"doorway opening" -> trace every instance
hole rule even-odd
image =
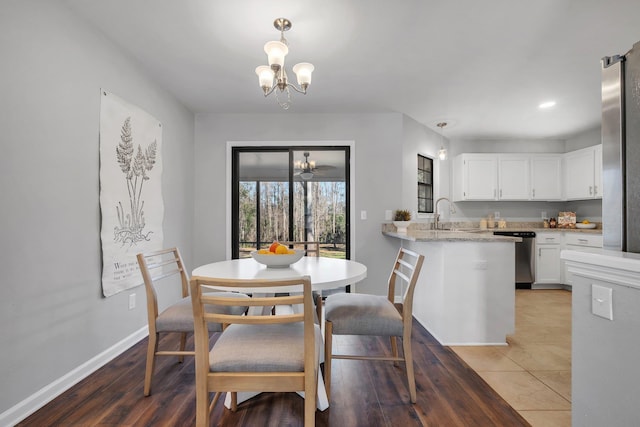
[[[320,256],[350,259],[350,228],[349,171],[350,146],[271,146],[267,147],[232,147],[232,258],[248,258],[251,251],[268,247],[274,241],[307,241],[320,243]]]

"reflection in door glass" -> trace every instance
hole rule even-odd
[[[268,247],[274,240],[320,242],[320,256],[346,258],[348,241],[347,208],[346,153],[344,149],[318,149],[307,151],[284,148],[280,150],[260,151],[243,151],[238,153],[237,186],[237,210],[236,239],[239,258],[249,257],[252,250]],[[291,194],[289,184],[292,176],[293,190]]]

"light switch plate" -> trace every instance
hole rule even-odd
[[[612,289],[602,286],[592,284],[592,312],[593,314],[604,318],[609,320],[613,320],[612,311]]]

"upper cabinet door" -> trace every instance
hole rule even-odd
[[[497,155],[493,154],[462,154],[456,157],[454,167],[454,198],[456,201],[465,200],[497,200],[497,178],[498,174],[497,159]]]
[[[562,200],[562,156],[559,154],[548,154],[550,155],[540,154],[531,156],[531,200]]]
[[[595,147],[589,147],[584,149],[569,152],[564,155],[564,191],[565,199],[570,200],[576,200],[591,199],[596,197],[595,170]]]
[[[530,155],[519,155],[503,154],[498,156],[498,174],[499,178],[498,195],[498,199],[503,200],[528,200],[530,192],[529,175]]]
[[[601,144],[594,147],[594,198],[603,198],[602,164],[602,144]]]

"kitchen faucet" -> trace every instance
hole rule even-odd
[[[438,212],[438,205],[440,201],[445,200],[450,203],[450,213],[454,213],[456,212],[454,207],[452,203],[449,199],[445,197],[438,198],[435,204],[435,211],[433,219],[433,229],[437,230],[439,227],[439,218],[440,214]]]

